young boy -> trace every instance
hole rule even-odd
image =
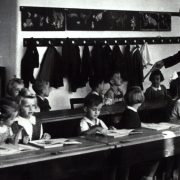
[[[88,135],[97,134],[95,133],[99,132],[104,134],[108,128],[102,120],[98,119],[98,117],[100,114],[100,113],[103,103],[102,97],[99,96],[95,94],[91,94],[86,97],[86,98],[84,106],[85,116],[80,122],[80,133],[83,134]]]
[[[49,102],[47,98],[45,97],[48,97],[50,92],[50,87],[49,82],[41,80],[38,79],[38,81],[37,79],[33,85],[33,88],[36,93],[37,99],[37,104],[40,109],[41,112],[49,111],[51,108],[49,104]]]
[[[106,105],[110,105],[120,101],[123,101],[123,96],[125,95],[127,88],[127,82],[122,80],[121,73],[118,71],[114,71],[110,79],[110,88],[105,94],[105,103]]]

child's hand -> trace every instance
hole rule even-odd
[[[44,133],[42,139],[46,139],[47,140],[51,139],[51,135],[47,133]]]
[[[104,101],[105,105],[112,105],[113,103],[113,99],[109,98],[105,99],[105,103]]]
[[[115,130],[117,129],[113,126],[111,126],[110,125],[109,130]]]
[[[23,140],[23,144],[28,144],[28,143],[30,140],[29,136],[24,136],[22,142]]]

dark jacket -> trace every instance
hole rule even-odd
[[[142,90],[143,88],[143,78],[144,78],[143,74],[143,70],[142,57],[140,53],[139,48],[134,49],[131,53],[131,55],[129,59],[127,59],[128,63],[127,69],[128,79],[128,87],[135,86],[140,86]]]
[[[34,69],[35,68],[39,67],[39,56],[36,46],[35,42],[32,38],[28,43],[26,51],[22,59],[21,64],[21,77],[24,81],[25,87],[29,88],[29,82],[34,83],[35,80],[33,75]]]
[[[63,70],[62,63],[62,59],[60,55],[56,49],[56,48],[51,45],[49,45],[43,57],[43,59],[40,68],[37,78],[38,79],[44,80],[49,82],[51,87],[53,87],[57,88],[63,86],[63,77],[62,68]]]
[[[139,128],[141,127],[141,123],[138,113],[130,109],[126,108],[124,112],[123,111],[122,119],[120,121],[119,128],[124,129],[124,128],[127,129],[132,129]]]
[[[113,69],[112,66],[112,51],[109,45],[107,43],[103,48],[103,52],[102,56],[103,62],[102,66],[103,64],[103,69],[104,73],[102,74],[104,74],[104,78],[103,78],[105,82],[109,82],[110,79],[112,74]]]
[[[124,58],[122,53],[119,47],[120,46],[116,44],[113,48],[112,53],[112,66],[113,70],[120,70],[120,72],[122,68],[121,67],[124,63]]]
[[[90,53],[88,45],[85,45],[83,51],[81,66],[81,74],[80,78],[81,80],[80,85],[81,87],[85,86],[89,79],[92,75],[92,65],[90,59]]]
[[[50,110],[51,108],[49,104],[49,103],[48,99],[45,98],[44,100],[38,96],[36,96],[37,98],[37,104],[40,109],[40,112],[46,112]]]
[[[104,66],[103,55],[103,51],[102,44],[98,42],[94,45],[91,55],[92,53],[91,57],[93,72],[93,76],[98,78],[99,79],[103,79],[104,77]]]

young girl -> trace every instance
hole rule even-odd
[[[129,88],[124,98],[125,98],[126,105],[127,105],[125,110],[122,116],[122,118],[119,125],[119,128],[123,128],[130,129],[139,128],[141,127],[141,123],[140,118],[137,111],[138,109],[144,101],[144,95],[140,87],[138,86],[131,86],[133,87]]]
[[[6,88],[7,93],[7,97],[12,99],[16,99],[17,95],[18,96],[20,91],[24,88],[24,84],[22,79],[18,78],[14,78],[10,79],[7,85],[7,90]]]
[[[49,82],[42,80],[38,80],[40,79],[36,80],[34,84],[33,85],[33,89],[36,93],[37,99],[37,104],[40,109],[41,112],[49,111],[51,108],[49,104],[49,102],[47,98],[49,95],[50,91],[50,87]]]
[[[21,96],[19,99],[19,104],[20,108],[19,115],[16,119],[18,123],[19,127],[24,127],[20,136],[20,140],[22,140],[22,142],[26,144],[30,141],[33,140],[37,140],[42,138],[45,139],[50,139],[50,135],[47,133],[43,133],[42,125],[40,121],[37,121],[35,116],[34,115],[37,105],[37,101],[35,96],[33,95],[28,95],[24,96]],[[28,92],[24,94],[29,94]]]
[[[141,126],[141,121],[137,111],[138,109],[144,101],[144,95],[140,87],[138,86],[131,86],[133,87],[129,88],[124,98],[125,98],[126,105],[127,105],[125,110],[122,116],[119,126],[120,129],[133,129],[140,128]],[[153,179],[153,177],[157,169],[159,162],[154,162],[154,161],[152,162],[145,162],[135,165],[132,169],[132,170],[135,169],[137,170],[141,168],[139,167],[143,167],[144,168],[144,172],[141,176],[140,174],[142,180],[149,180]],[[123,176],[128,177],[129,175],[129,170],[127,169],[122,171],[124,171],[124,174],[120,176]],[[130,170],[130,175],[131,173],[131,168]],[[136,177],[132,178],[135,179],[136,179]],[[139,176],[138,179],[140,179]]]
[[[164,79],[164,78],[160,70],[159,69],[155,69],[154,72],[153,70],[149,78],[150,82],[151,80],[152,85],[148,88],[146,90],[145,95],[145,99],[148,100],[157,101],[162,100],[166,100],[167,98],[167,91],[165,86],[163,85],[161,85],[161,83]]]
[[[17,141],[16,137],[19,133],[17,130],[17,134],[14,134],[12,128],[11,129],[13,122],[14,124],[15,119],[18,114],[19,107],[16,101],[9,99],[5,98],[0,100],[0,143],[7,142],[15,144],[19,142]]]

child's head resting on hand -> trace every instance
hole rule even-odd
[[[122,76],[121,75],[120,71],[114,71],[111,76],[110,81],[111,82],[109,82],[111,86],[120,86],[122,84],[123,80]]]

